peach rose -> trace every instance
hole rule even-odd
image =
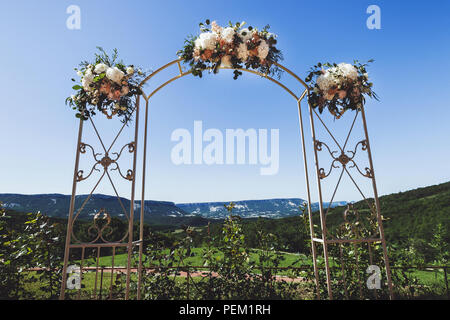
[[[344,99],[346,97],[347,93],[345,90],[340,90],[338,91],[339,99]]]
[[[201,56],[201,59],[204,60],[209,60],[211,58],[213,51],[208,49],[207,48]]]
[[[102,93],[107,94],[110,92],[111,88],[111,86],[109,82],[105,82],[105,81],[101,84],[100,88],[100,92]]]

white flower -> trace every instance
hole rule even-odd
[[[100,63],[96,65],[94,71],[96,74],[100,74],[104,72],[108,69],[108,66],[107,65],[103,63]]]
[[[337,85],[337,83],[336,79],[333,75],[329,70],[326,70],[324,74],[321,75],[317,78],[316,82],[320,89],[324,92],[326,92],[331,88]]]
[[[112,68],[111,67],[106,70],[106,77],[116,83],[120,84],[121,81],[124,75],[124,74],[121,70],[116,67]]]
[[[195,43],[195,47],[201,49],[203,49],[214,50],[216,45],[218,36],[216,33],[209,32],[205,32],[200,34],[199,38],[196,39]]]
[[[269,52],[269,46],[266,40],[261,40],[260,45],[258,47],[258,57],[262,60],[264,60],[267,56]]]
[[[234,28],[230,27],[226,27],[228,28],[223,29],[221,33],[221,38],[225,40],[228,43],[232,43],[234,38],[235,32]]]
[[[252,38],[254,31],[255,30],[250,31],[248,28],[245,28],[240,30],[239,34],[241,38],[244,43]]]
[[[338,71],[343,77],[348,78],[354,81],[358,78],[358,74],[357,70],[353,65],[346,63],[339,63],[337,67]]]
[[[92,69],[87,69],[81,81],[83,87],[85,91],[89,91],[93,89],[90,86],[90,85],[93,81],[94,77],[94,75],[91,70]]]
[[[128,75],[130,75],[134,74],[134,68],[130,66],[130,67],[127,68],[126,71]]]
[[[211,24],[211,28],[212,32],[217,33],[215,34],[220,34],[222,30],[222,27],[219,26],[216,22],[217,21],[213,21]]]
[[[79,70],[78,69],[77,74],[78,76],[82,77],[83,75],[83,73]]]
[[[232,68],[231,57],[230,55],[226,55],[222,57],[221,62],[221,66],[227,68]]]
[[[237,50],[237,54],[238,58],[245,62],[247,60],[249,52],[248,54],[247,44],[241,43],[240,44]]]

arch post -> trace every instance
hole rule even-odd
[[[126,272],[126,282],[124,298],[129,300],[129,293],[131,274],[132,270],[131,265],[133,247],[141,243],[133,240],[134,210],[134,203],[139,117],[139,97],[136,97],[136,105],[131,115],[135,115],[134,133],[130,142],[122,146],[116,147],[117,140],[122,134],[127,123],[122,124],[117,134],[109,145],[105,143],[104,138],[91,116],[86,120],[80,120],[74,169],[71,200],[69,208],[61,289],[59,299],[64,301],[69,291],[71,299],[102,299],[101,291],[109,291],[109,299],[113,298],[115,288],[114,276],[120,276]],[[102,181],[107,181],[113,189],[118,202],[115,208],[107,204],[102,208],[92,208],[89,203]],[[127,230],[116,239],[109,238],[110,225],[112,221],[111,210],[118,210],[121,215],[127,219]],[[111,268],[107,268],[109,277],[109,288],[103,288],[103,267],[99,265],[102,252],[111,255]],[[120,195],[113,178],[127,180],[130,184],[130,200],[128,204]],[[82,288],[85,283],[84,274],[88,273],[94,276],[94,288],[89,296],[82,295]],[[85,195],[77,195],[77,187],[86,180],[96,181],[89,194]],[[127,255],[127,266],[115,266],[115,259],[117,251],[125,251]],[[131,168],[124,172],[118,163],[127,153],[132,156]],[[100,144],[100,150],[95,150],[93,146],[85,142],[89,137],[85,136],[86,129],[92,129],[92,133],[96,142]],[[93,166],[86,170],[80,169],[81,156]],[[75,229],[84,224],[88,234],[78,234]],[[88,266],[94,262],[94,267]],[[97,172],[100,177],[96,177]]]
[[[375,263],[384,265],[388,296],[390,300],[394,299],[393,288],[379,200],[376,183],[364,107],[356,111],[350,127],[347,132],[345,141],[341,141],[333,135],[333,131],[327,126],[322,116],[309,104],[309,111],[315,162],[315,167],[318,191],[321,237],[313,237],[313,242],[322,244],[326,275],[328,297],[333,300],[332,273],[329,253],[330,247],[340,254],[341,275],[342,279],[340,280],[346,298],[349,298],[348,290],[353,284],[349,284],[346,277],[345,262],[343,258],[343,246],[350,246],[354,253],[355,261],[352,272],[356,274],[359,297],[364,299],[364,292],[372,290],[374,297],[378,297],[377,291],[384,288],[369,288],[363,276],[373,266],[380,268]],[[349,204],[343,214],[343,221],[338,227],[331,230],[327,224],[327,217],[329,217],[331,206],[344,175],[348,178],[363,199],[359,203]],[[323,186],[334,170],[340,171],[339,178],[326,208],[325,207]],[[362,128],[363,140],[358,141],[352,148],[348,147],[349,141],[359,119]],[[326,143],[324,139],[319,140],[315,123],[315,119],[325,131],[328,138],[332,141],[330,145]],[[370,197],[364,193],[362,183],[357,182],[356,175],[370,182],[372,193]],[[366,159],[368,163],[364,170],[360,169],[361,164],[355,155],[362,152],[366,153]],[[376,261],[375,251],[372,246],[378,243],[382,245],[382,261]],[[322,167],[319,160],[321,153],[332,162],[329,169]],[[372,228],[367,228],[369,234],[362,234],[360,227],[364,220],[374,224]],[[364,261],[358,251],[363,245],[368,247],[368,256]],[[346,233],[342,233],[339,227],[347,227],[351,229]]]

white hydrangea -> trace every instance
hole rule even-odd
[[[90,85],[93,81],[94,77],[94,73],[93,75],[91,68],[87,69],[81,81],[83,87],[85,91],[89,91],[93,89],[90,86]]]
[[[354,81],[358,78],[358,74],[357,70],[353,65],[346,63],[339,63],[337,67],[338,71],[343,77],[348,78]]]
[[[203,49],[214,50],[217,42],[218,36],[216,33],[210,32],[205,32],[200,34],[199,39],[198,37],[195,41],[195,47],[201,49]]]
[[[254,30],[251,30],[251,31],[247,28],[245,28],[240,30],[239,35],[244,43],[252,38]]]
[[[234,28],[230,27],[226,27],[228,28],[223,29],[221,33],[221,38],[225,40],[228,43],[232,43],[234,38],[235,32]]]
[[[242,60],[242,61],[246,61],[248,57],[249,53],[247,47],[247,45],[243,43],[240,43],[238,48],[237,50],[237,54],[238,58]]]
[[[112,68],[111,67],[106,70],[106,77],[112,81],[118,83],[119,85],[125,73],[116,67]]]
[[[104,72],[108,69],[108,66],[107,65],[103,63],[100,63],[96,65],[94,71],[96,74],[100,74]]]
[[[261,41],[258,47],[258,57],[262,60],[264,60],[267,56],[269,52],[269,46],[266,40],[261,40]]]
[[[320,89],[324,92],[326,92],[333,87],[337,85],[336,79],[329,70],[326,70],[324,74],[321,75],[317,78],[316,82]]]
[[[347,63],[341,63],[334,67],[330,68],[323,74],[318,77],[316,82],[319,87],[322,91],[326,92],[333,87],[340,87],[342,80],[349,79],[353,81],[357,80],[358,76],[358,72],[356,68],[352,65]]]

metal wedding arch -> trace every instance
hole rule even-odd
[[[136,299],[141,299],[142,291],[141,282],[142,274],[144,235],[144,203],[146,171],[148,128],[149,102],[156,93],[172,82],[193,73],[182,69],[182,59],[175,59],[153,72],[140,83],[141,87],[160,72],[173,66],[177,67],[177,74],[149,93],[136,96],[134,130],[133,140],[112,152],[114,146],[125,127],[123,123],[110,146],[106,145],[93,119],[89,117],[86,121],[80,120],[78,134],[72,190],[69,211],[60,299],[67,299],[66,291],[71,291],[71,298],[81,298],[83,280],[86,272],[94,273],[94,288],[90,298],[97,299],[102,296],[98,289],[102,290],[103,268],[98,265],[102,250],[107,250],[111,255],[111,267],[109,271],[109,297],[112,298],[114,272],[125,272],[126,278],[124,298],[130,299],[131,274],[137,272]],[[278,85],[293,97],[297,105],[303,157],[312,252],[317,298],[321,298],[319,287],[320,280],[318,260],[318,245],[322,248],[327,290],[329,299],[333,299],[333,282],[330,264],[329,249],[330,245],[337,245],[341,253],[342,268],[344,268],[342,257],[342,245],[367,245],[370,259],[372,263],[372,243],[380,243],[382,247],[385,272],[390,298],[393,299],[393,290],[389,265],[370,147],[364,108],[356,112],[344,143],[340,144],[320,115],[307,103],[311,129],[319,204],[320,230],[316,232],[313,220],[313,212],[311,208],[311,195],[301,103],[307,96],[309,88],[305,82],[289,69],[277,63],[272,63],[295,79],[301,85],[300,93],[266,74],[247,69],[236,69],[263,77]],[[378,231],[376,235],[363,237],[357,234],[347,238],[337,238],[328,233],[326,221],[330,206],[326,208],[321,185],[335,168],[341,168],[341,172],[330,201],[332,203],[344,173],[348,175],[353,183],[376,217]],[[112,240],[107,237],[111,232],[111,218],[106,208],[98,208],[86,237],[82,239],[75,231],[75,224],[83,210],[87,210],[89,201],[102,180],[106,178],[110,182],[122,211],[122,215],[128,220],[128,227],[121,238]],[[142,187],[141,194],[138,239],[133,239],[133,231],[135,207],[135,191],[140,106],[142,98],[145,104],[143,153],[142,166]],[[116,171],[119,177],[130,182],[131,193],[128,211],[124,199],[120,197],[111,175],[112,171]],[[77,194],[77,185],[92,177],[94,171],[99,172],[100,176],[88,196],[80,199],[80,205],[75,209]],[[355,168],[359,174],[371,181],[373,193],[373,203],[361,190],[348,169]],[[364,138],[356,144],[353,150],[345,151],[358,117],[362,122]],[[92,145],[85,143],[83,137],[83,128],[86,124],[90,125],[101,146],[102,152],[97,153]],[[334,152],[325,142],[316,138],[315,119],[320,123],[339,150]],[[361,170],[354,159],[359,146],[367,153],[369,163],[365,170]],[[119,165],[119,159],[127,152],[132,155],[131,168],[124,174]],[[92,155],[93,165],[86,175],[80,168],[80,156]],[[328,151],[331,166],[327,171],[319,165],[319,156],[322,151]],[[116,254],[118,250],[125,250],[127,257],[126,267],[114,265]],[[132,268],[132,251],[137,246],[139,250],[138,268]],[[86,266],[86,254],[89,249],[96,258],[95,266]],[[349,206],[344,215],[345,221],[347,213],[351,212],[359,217],[358,211]],[[363,281],[358,276],[361,299]],[[344,273],[339,281],[346,285]],[[219,69],[235,69],[225,67]],[[106,114],[109,119],[113,116]]]

